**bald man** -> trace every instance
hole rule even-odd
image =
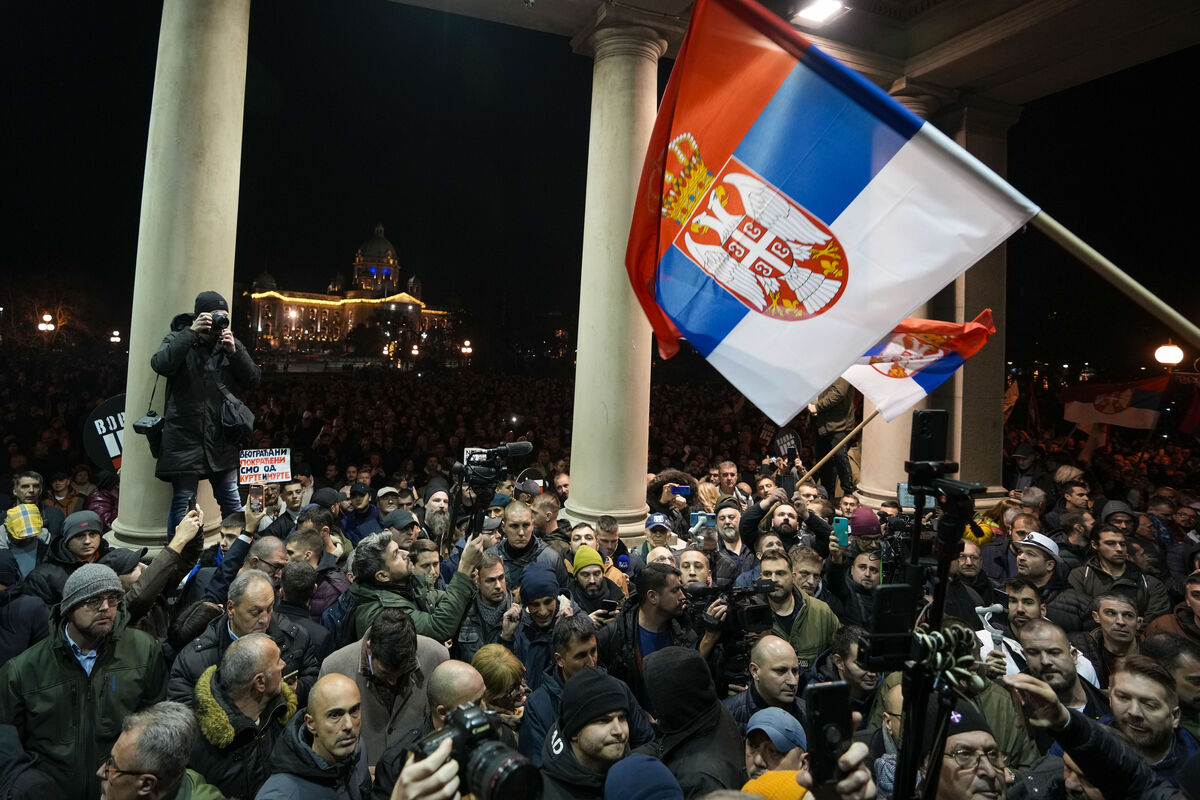
[[[646,563],[660,563],[672,566],[677,566],[677,564],[674,552],[667,547],[655,547],[648,552]]]
[[[805,721],[805,708],[799,696],[801,689],[800,669],[796,652],[786,640],[774,635],[765,635],[751,649],[749,671],[750,683],[747,689],[725,700],[724,704],[738,725],[740,733],[744,736],[747,723],[754,713],[767,707],[777,707],[787,712],[803,725]]]
[[[433,671],[428,681],[427,695],[430,712],[429,719],[432,725],[430,730],[414,731],[412,736],[399,741],[386,750],[376,764],[372,800],[390,800],[393,789],[406,760],[408,751],[418,739],[423,737],[432,730],[441,730],[445,725],[447,715],[454,709],[463,704],[474,704],[486,708],[483,699],[486,684],[479,672],[469,664],[456,660],[447,660],[437,666]]]
[[[310,692],[308,706],[303,714],[296,714],[289,723],[280,745],[274,751],[274,772],[256,795],[256,800],[307,800],[311,798],[348,798],[352,800],[367,800],[371,786],[367,755],[361,739],[361,696],[354,681],[341,674],[331,673],[320,678]]]

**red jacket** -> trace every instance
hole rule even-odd
[[[118,497],[105,490],[97,489],[87,495],[84,506],[85,510],[93,511],[99,516],[106,530],[111,529],[112,525],[118,514],[118,508],[119,502]]]

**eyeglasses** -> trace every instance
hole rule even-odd
[[[968,769],[973,770],[978,769],[983,758],[986,758],[991,765],[998,770],[1004,768],[1006,761],[1006,754],[995,748],[990,748],[985,750],[961,749],[945,754],[945,757],[953,759],[960,769]]]
[[[122,599],[122,595],[118,593],[105,593],[88,599],[83,603],[90,611],[98,611],[106,604],[110,607],[117,607],[120,603]]]
[[[510,689],[502,698],[515,703],[527,695],[529,690],[525,682],[524,681]]]
[[[288,562],[277,563],[264,560],[259,562],[269,569],[270,574],[274,575],[281,571],[286,566]]]
[[[971,555],[963,553],[958,556],[958,560],[962,561],[973,562],[982,560],[981,555],[977,554]]]
[[[104,771],[104,781],[111,781],[111,774],[138,775],[151,774],[155,774],[140,770],[135,771],[131,770],[125,770],[117,768],[111,752],[102,763],[102,767]]]

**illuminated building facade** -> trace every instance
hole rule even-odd
[[[282,290],[266,270],[256,278],[247,293],[250,301],[249,327],[253,349],[260,353],[345,353],[353,338],[350,334],[362,325],[369,333],[368,338],[383,346],[369,354],[383,356],[398,362],[432,336],[440,340],[452,336],[458,321],[450,312],[428,307],[421,299],[421,282],[413,275],[401,286],[402,273],[394,245],[385,237],[383,225],[376,225],[373,236],[360,246],[351,265],[351,279],[347,285],[341,275],[335,276],[324,294]]]

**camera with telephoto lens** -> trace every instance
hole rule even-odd
[[[472,793],[478,800],[536,800],[542,796],[542,778],[536,767],[518,752],[500,741],[500,732],[503,724],[494,713],[480,709],[473,702],[458,706],[448,714],[443,728],[429,733],[415,744],[411,750],[417,759],[429,757],[447,737],[452,740],[451,758],[458,762],[460,782],[467,788],[462,794]]]
[[[218,335],[230,326],[230,321],[228,313],[223,311],[213,311],[211,314],[211,328],[214,333]]]

